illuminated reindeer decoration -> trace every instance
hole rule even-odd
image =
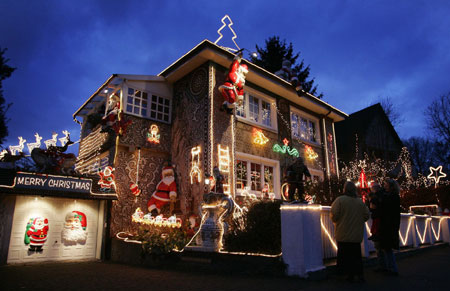
[[[9,149],[11,153],[11,155],[16,155],[16,153],[19,153],[23,151],[26,140],[24,139],[20,136],[19,138],[18,136],[19,141],[19,145],[11,146],[9,146]]]
[[[46,147],[48,150],[50,146],[52,146],[56,147],[57,143],[57,138],[58,134],[54,132],[52,134],[52,139],[46,140],[44,142],[46,146]]]
[[[42,137],[37,133],[35,135],[36,140],[35,143],[27,143],[28,150],[31,155],[32,150],[35,148],[40,148],[41,144]]]

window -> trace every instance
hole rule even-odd
[[[259,195],[266,185],[270,193],[278,193],[279,186],[279,162],[277,161],[241,153],[237,153],[236,170],[236,186],[238,195],[244,191]],[[276,194],[276,196],[280,196]]]
[[[236,106],[236,114],[241,121],[247,121],[266,127],[270,128],[275,129],[277,128],[276,119],[276,112],[273,107],[275,102],[275,100],[269,97],[264,97],[260,94],[249,93],[245,93],[243,102],[242,106]]]
[[[318,120],[305,114],[294,112],[291,111],[291,119],[292,137],[315,143],[319,143],[319,138],[317,132],[318,124]]]
[[[146,92],[131,88],[128,88],[127,100],[126,107],[126,112],[147,118],[168,123],[170,122],[170,99],[148,93]]]

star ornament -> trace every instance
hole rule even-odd
[[[430,174],[426,177],[429,179],[431,179],[435,181],[435,185],[439,184],[440,179],[446,177],[447,175],[443,172],[442,171],[442,166],[438,166],[437,168],[432,167],[428,168],[430,169]]]

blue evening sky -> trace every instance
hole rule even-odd
[[[72,115],[95,90],[113,73],[156,75],[204,39],[215,41],[218,36],[216,31],[221,25],[220,19],[227,13],[233,19],[238,46],[253,50],[256,44],[261,46],[268,37],[277,35],[291,43],[311,69],[311,76],[315,78],[319,93],[323,92],[325,101],[347,113],[355,112],[374,103],[381,97],[390,96],[406,121],[396,129],[401,137],[426,136],[424,109],[436,98],[450,91],[450,3],[446,1],[389,1],[385,0],[363,1],[139,1],[94,0],[65,1],[59,0],[1,0],[0,5],[0,48],[8,48],[6,55],[11,66],[18,67],[11,77],[3,82],[4,95],[13,105],[8,113],[10,134],[4,146],[18,144],[17,136],[22,136],[29,142],[34,142],[34,133],[38,132],[45,140],[51,138],[52,130],[62,135],[62,130],[70,130],[73,141],[79,138],[79,125],[72,121]],[[225,33],[224,40],[230,39],[231,33]]]

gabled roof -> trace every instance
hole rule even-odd
[[[249,72],[245,79],[267,90],[320,114],[326,115],[335,121],[340,121],[345,119],[348,115],[313,95],[304,91],[297,93],[290,83],[272,73],[244,59],[243,61],[249,68]],[[235,55],[231,52],[222,47],[215,44],[208,40],[204,40],[199,44],[162,71],[159,75],[165,77],[171,84],[182,78],[194,69],[207,61],[212,61],[226,68],[229,67]]]
[[[370,126],[375,117],[377,116],[383,119],[387,123],[387,128],[397,144],[402,146],[403,144],[393,126],[382,107],[380,103],[378,103],[351,114],[349,116],[346,120],[339,122],[335,124],[336,128],[336,133],[341,142],[353,140],[354,136],[352,136],[356,133],[360,136],[366,136],[367,131],[371,130]]]

